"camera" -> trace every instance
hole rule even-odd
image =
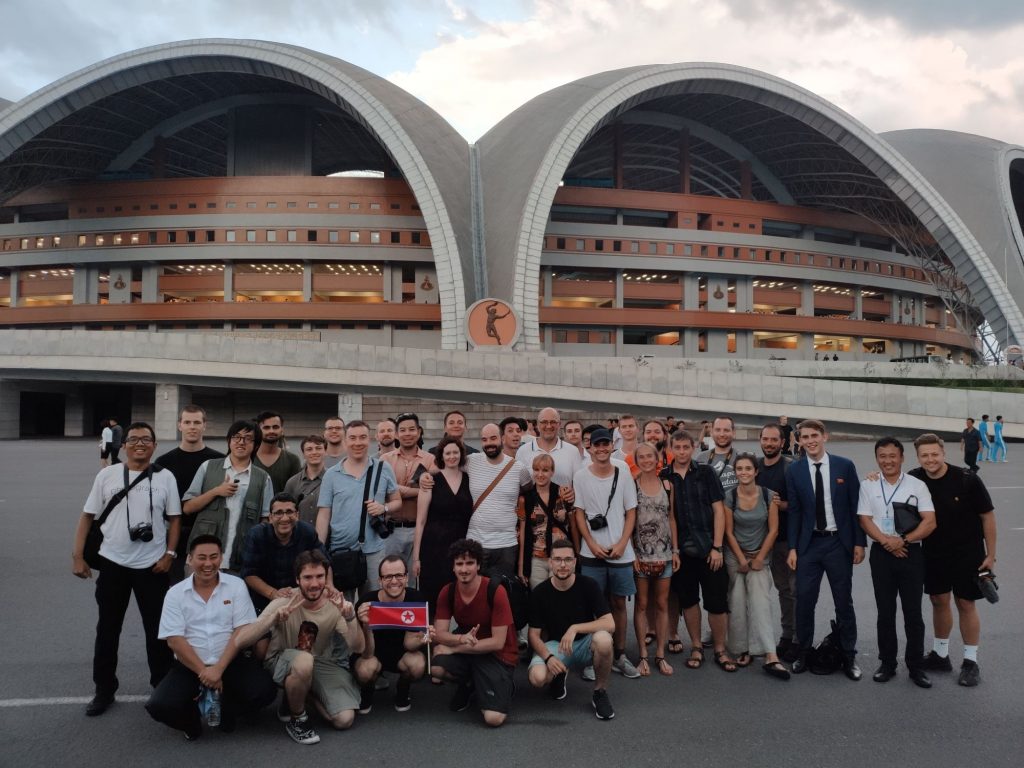
[[[607,518],[605,514],[599,514],[587,519],[591,530],[594,531],[602,530],[608,526]]]
[[[130,541],[136,541],[149,542],[153,540],[153,525],[148,522],[143,522],[129,528]]]
[[[384,539],[390,536],[394,529],[394,523],[384,515],[370,516],[370,526],[379,538]]]

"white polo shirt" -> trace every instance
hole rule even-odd
[[[861,483],[859,492],[858,515],[873,517],[874,522],[882,533],[891,536],[896,536],[893,502],[902,503],[912,502],[916,504],[919,512],[935,512],[934,504],[927,486],[923,481],[902,472],[896,483],[891,484],[882,476],[875,482],[866,480]]]
[[[533,459],[540,454],[546,454],[551,456],[554,462],[555,468],[553,475],[553,481],[558,485],[564,487],[571,486],[576,472],[582,467],[582,458],[577,447],[558,438],[550,451],[541,447],[538,440],[533,440],[528,443],[524,442],[517,452],[516,459],[532,473]]]
[[[208,601],[204,601],[194,589],[194,575],[173,586],[165,595],[158,633],[160,639],[178,636],[184,637],[205,665],[214,664],[221,657],[234,630],[255,621],[256,615],[245,581],[235,576],[220,571],[219,580]]]

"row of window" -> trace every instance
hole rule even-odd
[[[251,210],[261,209],[270,210],[296,210],[303,207],[307,210],[358,210],[400,212],[404,210],[415,213],[420,212],[420,207],[411,199],[403,202],[361,201],[316,200],[294,201],[285,201],[283,205],[276,201],[245,201],[242,205],[237,201],[229,200],[224,202],[222,207],[226,210],[246,209]],[[144,206],[140,203],[86,206],[78,204],[75,209],[78,217],[100,214],[105,215],[109,213],[138,213],[144,210],[151,212],[187,210],[220,210],[221,204],[216,201],[205,201],[201,204],[195,201],[181,202],[149,203]]]
[[[427,232],[402,230],[380,231],[375,230],[263,229],[226,230],[206,229],[202,230],[174,230],[85,234],[71,236],[79,247],[94,247],[208,243],[275,243],[279,242],[328,243],[411,245],[415,246],[430,245]],[[5,238],[2,245],[3,251],[26,250],[64,247],[67,241],[60,235],[14,238]]]

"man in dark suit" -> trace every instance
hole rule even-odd
[[[801,652],[793,665],[793,672],[799,674],[807,670],[807,655],[813,644],[815,606],[819,595],[822,576],[827,575],[832,593],[844,658],[843,669],[848,678],[855,681],[863,676],[855,661],[857,633],[852,594],[852,567],[863,560],[866,538],[857,516],[860,483],[853,461],[825,452],[828,436],[824,423],[816,420],[804,420],[798,426],[800,444],[805,456],[787,468],[789,566],[796,571],[796,630]]]

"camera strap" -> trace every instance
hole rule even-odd
[[[610,510],[610,506],[616,493],[620,470],[618,466],[615,466],[613,476],[611,488],[608,499],[606,503],[606,510],[604,515],[606,518]],[[595,518],[587,517],[588,522]]]
[[[365,541],[365,531],[367,516],[366,502],[375,497],[378,489],[382,467],[382,462],[378,459],[371,459],[366,472],[366,478],[364,487],[363,500],[360,518],[358,541],[360,548]],[[373,476],[376,467],[376,476],[374,480]],[[371,496],[371,482],[373,495]]]
[[[113,508],[123,499],[126,505],[126,527],[131,530],[130,515],[130,510],[127,498],[129,491],[136,486],[145,478],[150,479],[149,488],[149,502],[151,521],[153,517],[152,479],[153,471],[153,465],[151,465],[145,470],[139,473],[135,480],[129,483],[129,470],[126,463],[124,466],[124,488],[112,497],[100,520],[100,526]]]

